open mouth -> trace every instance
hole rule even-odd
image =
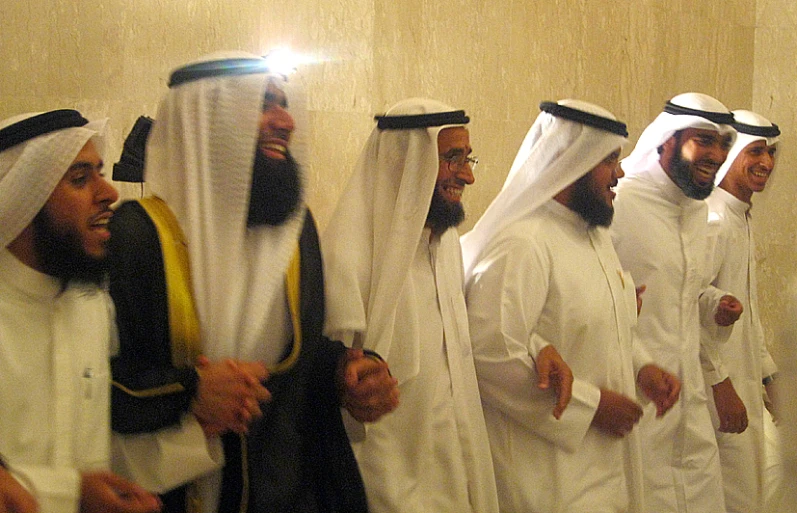
[[[266,157],[279,160],[285,159],[287,154],[287,143],[283,141],[273,139],[261,144],[260,148],[262,152]]]
[[[453,201],[460,201],[465,187],[451,186],[447,186],[442,188],[442,190],[446,197]]]
[[[113,213],[107,212],[97,216],[90,222],[89,226],[92,231],[98,232],[101,236],[106,238],[110,236],[109,225],[110,220]]]
[[[703,182],[713,181],[715,175],[719,167],[713,165],[707,164],[701,164],[696,166],[697,174],[697,178]]]

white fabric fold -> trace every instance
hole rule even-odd
[[[304,207],[300,208],[284,225],[246,228],[251,179],[262,103],[270,75],[265,71],[253,74],[207,78],[185,83],[173,88],[161,103],[147,146],[145,177],[152,193],[162,198],[170,206],[187,237],[194,295],[197,307],[204,353],[212,359],[232,357],[250,359],[259,352],[260,339],[272,304],[281,289],[289,259],[294,251],[304,218]],[[210,55],[198,61],[258,57],[244,52],[224,52]]]

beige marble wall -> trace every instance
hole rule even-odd
[[[772,351],[782,371],[781,400],[784,483],[788,483],[783,503],[776,510],[784,513],[797,511],[797,490],[793,485],[797,467],[797,331],[794,317],[797,312],[797,269],[795,255],[797,232],[794,219],[797,212],[797,176],[794,171],[797,154],[797,70],[794,57],[797,52],[797,5],[792,0],[757,0],[752,108],[769,118],[780,126],[782,131],[776,174],[771,178],[766,191],[757,196],[753,212],[755,229],[758,237],[759,287],[762,317]]]
[[[469,228],[499,190],[522,138],[535,117],[539,101],[575,97],[602,104],[629,123],[632,141],[660,110],[666,98],[692,89],[714,95],[733,108],[753,106],[779,123],[786,133],[775,186],[756,203],[756,221],[760,236],[762,307],[771,332],[783,319],[778,304],[780,290],[793,275],[794,232],[792,225],[797,178],[789,173],[795,162],[795,103],[797,76],[793,58],[797,44],[797,10],[792,0],[729,0],[717,3],[670,0],[298,0],[283,3],[272,0],[100,0],[6,0],[0,3],[0,119],[19,112],[69,106],[78,108],[91,117],[111,117],[108,163],[116,161],[123,139],[139,114],[154,116],[170,70],[202,54],[221,49],[242,49],[259,53],[281,44],[325,60],[300,71],[309,109],[304,126],[310,203],[324,227],[372,126],[371,117],[405,96],[431,96],[469,111],[473,145],[482,162],[477,172],[477,183],[465,193]],[[133,195],[137,189],[124,186],[124,194]]]
[[[754,80],[752,108],[769,118],[780,126],[783,133],[779,150],[777,168],[766,190],[755,198],[755,207],[752,212],[757,236],[760,291],[764,324],[775,353],[782,350],[777,334],[785,323],[795,321],[786,318],[785,291],[789,284],[797,278],[797,267],[795,263],[795,250],[797,246],[797,226],[794,220],[797,213],[797,176],[793,171],[797,157],[797,66],[793,57],[797,51],[797,5],[792,0],[757,0],[757,28],[755,34]]]

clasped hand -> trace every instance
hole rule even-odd
[[[715,322],[720,326],[726,327],[735,323],[741,315],[743,310],[742,304],[734,296],[726,295],[720,299],[715,316]]]
[[[225,432],[247,433],[252,420],[261,416],[260,403],[269,401],[272,397],[263,384],[268,375],[264,364],[257,362],[247,362],[228,359],[212,363],[202,355],[198,360],[197,367],[199,382],[197,393],[192,406],[192,412],[199,422],[207,436],[217,436]]]
[[[394,410],[399,405],[399,393],[397,380],[391,376],[386,362],[378,358],[364,354],[362,350],[349,348],[342,358],[338,367],[337,382],[341,403],[355,419],[361,422],[374,422],[382,416]]]
[[[635,401],[619,393],[610,390],[602,389],[599,405],[592,422],[594,426],[613,436],[622,437],[628,434],[639,421],[643,414],[642,407]],[[681,388],[681,384],[677,377],[652,364],[648,364],[641,368],[637,376],[637,383],[644,394],[657,406],[657,417],[664,415],[678,400]]]

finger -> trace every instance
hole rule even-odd
[[[538,388],[544,390],[549,388],[550,384],[552,370],[551,369],[551,362],[546,358],[538,358],[537,362],[538,384],[537,383]]]
[[[269,390],[264,386],[260,383],[256,384],[258,385],[252,387],[250,390],[253,396],[254,400],[261,403],[269,402],[272,398]]]
[[[251,386],[257,385],[266,380],[268,376],[268,372],[265,365],[260,362],[238,362],[238,366],[246,378],[247,382]]]
[[[572,395],[572,380],[569,381],[565,379],[556,386],[557,396],[557,403],[554,409],[553,414],[556,419],[560,419],[567,406],[568,405]]]
[[[263,414],[258,401],[254,399],[246,399],[245,402],[245,410],[250,416],[250,422],[252,418],[257,418],[262,417]]]
[[[558,402],[554,412],[555,418],[559,419],[568,405],[572,397],[572,387],[574,379],[572,373],[569,368],[561,370],[557,375],[559,383],[558,398]]]

